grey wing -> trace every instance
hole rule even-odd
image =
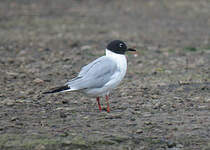
[[[105,56],[104,56],[97,59],[91,63],[86,66],[82,68],[78,76],[74,79],[68,82],[67,85],[68,85],[73,89],[77,90],[82,89],[95,88],[99,88],[103,86],[108,82],[109,82],[113,75],[118,71],[117,68],[117,64],[111,59]]]
[[[95,60],[87,65],[83,67],[82,68],[78,75],[78,77],[81,77],[85,75],[95,64],[105,59],[105,56],[103,56]]]
[[[102,57],[101,57],[97,59],[85,66],[81,68],[81,70],[78,75],[78,76],[68,81],[66,84],[70,84],[71,82],[81,78],[81,77],[85,75],[94,64],[100,61]]]

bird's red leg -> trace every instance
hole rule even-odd
[[[109,97],[110,96],[106,95],[107,108],[107,112],[110,112],[109,101]]]
[[[101,110],[100,100],[98,96],[96,99],[98,103],[99,110],[101,113],[102,108]]]

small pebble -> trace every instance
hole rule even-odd
[[[35,78],[37,79],[33,80],[33,82],[39,84],[45,82],[41,79],[39,78]]]
[[[140,134],[144,132],[143,131],[142,129],[138,129],[136,132],[136,134]]]

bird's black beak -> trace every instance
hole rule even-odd
[[[127,51],[137,51],[135,49],[129,48],[128,47]]]

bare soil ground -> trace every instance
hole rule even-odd
[[[0,150],[13,149],[17,150],[30,149],[42,150],[93,149],[123,149],[127,150],[140,149],[161,150],[165,149],[174,150],[210,149],[210,0],[176,0],[172,1],[160,0],[135,0],[129,1],[91,0],[87,1],[83,0],[58,0],[0,0],[0,113]],[[95,100],[79,93],[65,93],[49,95],[40,94],[52,87],[63,84],[69,79],[75,77],[82,66],[104,54],[104,50],[108,42],[115,39],[125,40],[130,47],[136,47],[139,55],[128,54],[128,69],[126,77],[121,84],[111,95],[110,103],[111,107],[111,114],[104,111],[100,113]],[[104,99],[102,107],[107,107]]]

